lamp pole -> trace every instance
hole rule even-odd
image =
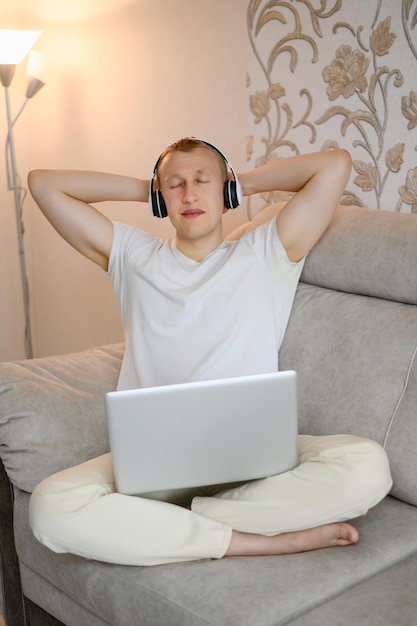
[[[9,91],[9,86],[13,77],[15,66],[10,65],[8,66],[3,66],[0,74],[0,78],[5,90],[6,107],[10,153],[10,161],[12,173],[12,188],[14,196],[15,210],[18,239],[18,247],[20,263],[20,268],[25,318],[25,334],[26,354],[29,359],[33,358],[32,338],[31,331],[29,301],[29,296],[23,238],[22,215],[17,176],[15,150],[13,132],[13,124],[11,114]]]

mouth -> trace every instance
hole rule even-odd
[[[198,217],[204,214],[204,211],[200,209],[196,208],[190,208],[183,211],[181,215],[186,218],[191,219]]]

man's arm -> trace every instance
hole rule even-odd
[[[277,228],[280,239],[291,261],[298,261],[306,255],[318,241],[328,226],[349,178],[351,169],[351,158],[346,150],[334,150],[291,157],[274,161],[239,176],[244,195],[279,190],[297,193],[277,215]]]
[[[44,215],[61,236],[77,250],[106,270],[113,240],[113,229],[112,222],[89,203],[114,200],[148,201],[148,182],[128,177],[94,172],[62,170],[34,170],[29,173],[28,183],[31,193]]]

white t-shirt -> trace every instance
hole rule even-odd
[[[165,242],[154,238],[134,227],[115,223],[113,244],[109,262],[109,272],[120,308],[125,334],[126,347],[117,389],[128,389],[271,372],[278,370],[278,351],[286,328],[303,263],[290,262],[277,234],[274,220],[232,242],[225,241],[202,261],[197,262],[184,255],[177,249],[173,240]]]

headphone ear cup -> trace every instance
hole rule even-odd
[[[233,209],[239,206],[240,202],[238,197],[236,181],[232,180],[227,180],[224,185],[224,201],[225,207],[229,209]]]
[[[155,217],[162,218],[167,217],[167,211],[166,207],[165,202],[161,193],[159,189],[151,192],[151,206],[152,212]]]

